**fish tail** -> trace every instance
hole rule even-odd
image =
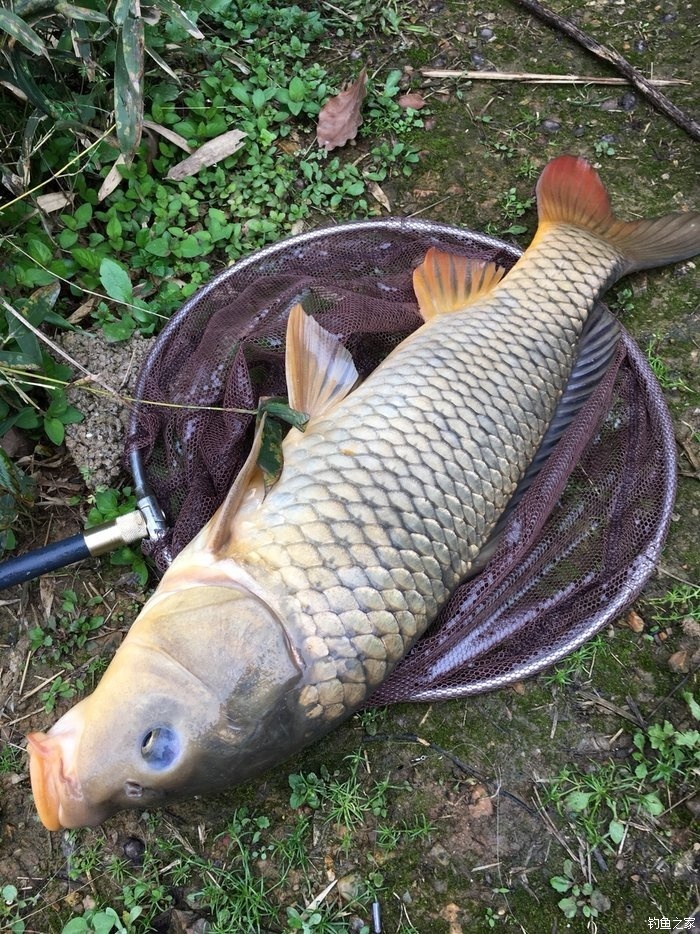
[[[692,257],[700,252],[700,214],[696,212],[670,213],[658,218],[626,222],[617,218],[612,211],[608,194],[595,169],[584,159],[565,154],[553,160],[544,169],[537,185],[537,197],[540,228],[553,224],[566,224],[583,228],[613,246],[622,256],[620,275],[639,269],[663,265]]]

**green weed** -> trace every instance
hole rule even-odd
[[[645,597],[645,603],[652,608],[653,613],[652,617],[655,623],[659,625],[671,624],[687,618],[700,622],[700,585],[695,585],[688,583],[679,583],[661,597]]]
[[[289,782],[292,792],[290,799],[290,807],[296,808],[307,806],[315,810],[323,807],[323,813],[327,822],[338,824],[350,831],[365,823],[368,816],[385,817],[387,812],[387,792],[393,787],[388,779],[378,780],[374,779],[367,784],[359,775],[359,766],[363,760],[361,756],[355,755],[346,758],[351,763],[347,775],[342,775],[338,772],[331,774],[322,766],[320,777],[313,773],[289,775]]]
[[[658,818],[664,810],[660,795],[673,786],[683,787],[700,773],[700,731],[696,729],[679,729],[668,721],[634,732],[632,758],[636,765],[633,771],[626,766],[612,761],[585,771],[577,767],[567,766],[547,784],[546,803],[554,804],[560,814],[567,817],[592,847],[602,845],[610,849],[619,846],[625,837],[628,822],[637,815]],[[691,719],[700,720],[700,706],[689,691],[683,694]]]
[[[680,390],[691,393],[697,392],[686,381],[679,377],[673,376],[669,370],[668,366],[659,354],[659,350],[660,338],[655,334],[648,342],[645,351],[646,356],[650,367],[659,384],[663,389],[670,390]]]
[[[17,544],[14,528],[20,518],[25,517],[34,500],[35,494],[35,481],[9,459],[4,450],[0,449],[0,557],[7,551],[13,549]]]
[[[596,659],[600,653],[609,651],[609,645],[603,635],[599,633],[567,656],[560,662],[555,665],[551,673],[543,676],[543,683],[550,687],[564,687],[581,679],[582,674],[586,679],[590,678]]]
[[[92,613],[88,611],[103,607],[103,599],[99,595],[88,598],[82,604],[74,590],[65,590],[61,596],[60,612],[49,616],[45,622],[29,630],[30,648],[44,658],[57,662],[75,658],[104,623],[105,617],[100,613]]]
[[[580,915],[587,919],[593,919],[611,908],[611,901],[589,881],[583,882],[578,881],[571,859],[564,860],[563,875],[550,878],[550,884],[556,891],[565,895],[557,904],[569,921]]]
[[[22,897],[15,884],[5,884],[0,891],[0,920],[3,929],[12,934],[24,934],[27,926],[20,916],[29,903],[26,899]]]

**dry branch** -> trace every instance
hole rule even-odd
[[[440,69],[424,69],[420,72],[425,78],[458,78],[468,80],[483,80],[540,84],[591,84],[627,86],[632,82],[626,78],[602,77],[580,75],[566,75],[539,73],[529,73],[489,71],[471,71]],[[683,79],[658,79],[649,79],[649,83],[655,86],[684,85],[691,85],[690,81]]]
[[[655,108],[664,114],[692,137],[695,141],[700,141],[700,124],[687,115],[663,94],[622,56],[615,51],[601,44],[581,30],[570,21],[543,6],[536,0],[516,0],[520,4],[544,22],[562,32],[598,58],[607,62],[628,79],[631,84],[652,103]]]

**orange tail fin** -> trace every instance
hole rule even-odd
[[[623,272],[663,265],[688,258],[700,253],[700,214],[696,212],[670,213],[659,218],[627,222],[617,219],[611,209],[608,194],[597,173],[586,160],[565,154],[553,160],[544,168],[537,185],[537,196],[540,225],[563,224],[581,227],[613,245],[623,256],[625,264]]]

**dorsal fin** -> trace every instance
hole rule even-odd
[[[267,415],[263,413],[257,424],[251,449],[246,460],[235,479],[224,501],[200,535],[206,535],[204,543],[207,550],[217,556],[227,553],[233,532],[235,518],[238,513],[245,495],[254,488],[254,478],[258,470],[257,465]],[[262,478],[260,482],[260,499],[264,496]]]
[[[413,286],[418,302],[420,312],[425,322],[439,315],[460,310],[488,294],[503,277],[506,270],[492,263],[444,252],[433,247],[429,248],[423,261],[413,272]]]
[[[289,403],[290,407],[311,417],[324,414],[349,393],[358,380],[358,374],[351,355],[338,338],[328,332],[314,319],[306,313],[299,303],[291,309],[288,320],[286,338],[286,374]]]

